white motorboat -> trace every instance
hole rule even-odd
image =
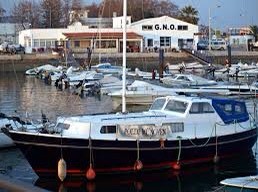
[[[44,65],[30,69],[26,70],[25,73],[27,75],[37,75],[38,73],[47,71],[48,72],[56,71],[58,72],[62,70],[62,67],[61,66],[57,67],[54,66],[49,64],[45,64],[47,65]]]
[[[122,67],[120,66],[111,65],[110,63],[102,63],[95,65],[91,66],[91,70],[94,70],[99,73],[108,74],[122,74]],[[127,72],[130,69],[126,69]]]
[[[241,177],[229,178],[221,181],[220,184],[224,185],[224,186],[223,190],[226,192],[240,191],[247,192],[254,192],[258,190],[258,176],[256,175],[254,176],[247,176]]]
[[[101,174],[121,173],[167,169],[177,170],[186,169],[190,165],[207,162],[217,162],[219,159],[223,165],[223,159],[230,158],[237,160],[237,156],[250,152],[257,139],[257,124],[254,118],[248,114],[245,102],[231,99],[227,99],[196,97],[177,96],[158,97],[152,105],[149,111],[134,113],[122,113],[98,115],[85,115],[66,117],[58,117],[56,126],[49,131],[47,128],[37,132],[28,130],[24,131],[13,130],[6,128],[2,128],[3,132],[11,138],[16,145],[21,150],[33,169],[40,177],[49,176],[58,176],[61,180],[65,179],[66,175],[85,177],[90,180],[94,179],[96,175]]]
[[[239,77],[249,77],[256,76],[257,74],[257,72],[255,72],[258,68],[258,66],[256,64],[248,65],[247,63],[243,64],[240,60],[240,62],[236,64],[233,64],[229,67],[225,67],[221,69],[215,70],[215,76],[217,77],[221,77],[227,75],[233,77],[237,75]]]
[[[7,116],[6,114],[0,113],[0,128],[4,127],[8,127],[13,129],[14,130],[18,130],[23,131],[28,129],[33,130],[38,130],[44,126],[47,121],[47,119],[44,120],[44,123],[40,122],[41,123],[35,123],[28,119],[22,120],[20,117],[16,116]],[[4,148],[14,146],[14,145],[13,141],[0,130],[0,148]]]
[[[198,88],[199,89],[187,88],[170,88],[157,85],[143,81],[137,80],[135,80],[131,85],[127,86],[126,93],[125,92],[126,101],[128,105],[148,105],[152,104],[155,98],[162,96],[172,95],[185,94],[211,94],[228,95],[230,91],[226,90],[220,90],[216,89],[210,90]],[[120,91],[113,92],[107,95],[110,95],[112,99],[113,109],[115,109],[122,104],[122,90],[118,90]]]
[[[80,83],[80,82],[89,81],[96,81],[101,79],[105,76],[101,73],[97,73],[96,71],[82,71],[80,72],[74,72],[70,74],[66,75],[67,76],[66,79],[62,80],[65,82],[63,83],[66,83],[71,86],[74,86]]]
[[[207,162],[218,162],[219,158],[222,162],[226,158],[234,158],[238,155],[242,155],[250,151],[257,140],[257,124],[255,119],[247,113],[245,102],[228,99],[224,99],[178,96],[179,95],[157,98],[148,111],[137,113],[126,113],[124,104],[122,113],[109,114],[70,116],[72,117],[59,117],[55,127],[49,131],[47,127],[44,131],[42,129],[37,132],[28,130],[24,131],[13,130],[7,127],[1,129],[3,132],[10,137],[21,151],[39,177],[50,176],[54,177],[58,176],[61,181],[65,180],[66,176],[78,176],[93,180],[99,174],[124,173],[129,173],[143,171],[152,171],[166,169],[171,169],[178,170],[186,168],[190,165]],[[124,0],[123,39],[123,69],[125,69],[126,43],[126,10],[127,1]],[[123,70],[123,101],[125,101],[125,70]]]
[[[202,89],[211,90],[217,89],[215,90],[227,90],[229,91],[229,95],[243,95],[256,96],[258,92],[258,87],[256,82],[255,82],[251,84],[241,83],[224,83],[213,86],[203,86],[199,87]]]
[[[196,75],[190,74],[176,74],[174,75],[169,77],[165,77],[161,79],[162,82],[167,85],[174,86],[186,86],[190,87],[197,86],[205,86],[216,85],[217,83],[217,82],[213,80],[209,80]]]
[[[183,63],[175,64],[167,64],[169,71],[170,72],[174,74],[175,73],[177,73],[181,71],[183,74],[183,72],[198,73],[203,73],[205,69],[203,65],[198,62],[193,62],[189,63],[181,62]]]
[[[150,79],[157,79],[161,78],[159,76],[159,74],[157,70],[155,70],[152,72],[141,71],[139,68],[135,68],[135,71],[133,72],[128,72],[127,75],[134,78]],[[164,71],[163,72],[163,77],[171,76],[171,74]]]

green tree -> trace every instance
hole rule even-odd
[[[39,14],[37,14],[39,11],[39,4],[36,3],[31,0],[21,0],[15,4],[14,5],[12,11],[11,9],[12,14],[14,17],[16,22],[20,24],[21,24],[24,29],[26,28],[26,25],[30,25],[31,28],[40,27],[40,23],[39,21],[40,19]]]
[[[173,4],[170,0],[130,0],[127,5],[128,9],[127,11],[130,16],[132,17],[132,22],[137,21],[146,18],[157,17],[165,15],[175,17],[178,13],[179,10],[177,5]],[[100,12],[103,17],[112,17],[114,11],[115,12],[116,12],[118,16],[122,16],[123,8],[123,1],[121,0],[104,0],[99,6],[99,14]]]
[[[60,13],[62,13],[63,1],[59,0],[42,0],[41,4],[42,16],[42,26],[48,28],[57,28],[62,27],[62,23],[63,15]]]
[[[257,41],[258,37],[258,26],[257,25],[253,25],[249,27],[252,32],[252,33],[255,37],[255,41]]]
[[[179,19],[184,21],[190,23],[197,25],[199,20],[198,14],[199,14],[198,10],[197,10],[193,7],[189,5],[190,6],[187,6],[183,7],[180,11],[178,19],[179,17]]]
[[[1,5],[0,3],[0,17],[3,17],[6,12],[6,11]]]

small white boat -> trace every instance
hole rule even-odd
[[[182,63],[176,64],[167,64],[168,68],[169,68],[169,72],[174,73],[178,73],[179,71],[186,72],[193,72],[200,73],[204,72],[204,66],[198,62],[184,63],[183,61]]]
[[[208,90],[214,90],[212,89],[221,90],[228,90],[230,95],[253,95],[253,96],[257,95],[258,92],[258,88],[256,83],[252,83],[251,85],[247,84],[236,83],[234,84],[223,84],[212,86],[201,86],[200,88]]]
[[[126,97],[126,101],[128,105],[149,105],[153,102],[155,98],[162,96],[174,95],[183,94],[214,94],[227,95],[229,94],[228,90],[219,90],[217,89],[209,90],[198,88],[199,89],[187,88],[169,88],[158,85],[155,85],[144,81],[136,80],[131,84],[131,85],[127,86],[125,97]],[[113,92],[107,95],[110,95],[112,99],[113,109],[115,109],[122,104],[122,90],[118,90],[120,91]]]
[[[216,70],[215,72],[215,76],[219,77],[227,75],[232,77],[238,75],[238,77],[247,77],[256,76],[258,73],[254,71],[258,70],[258,66],[256,64],[248,65],[247,63],[243,64],[240,60],[240,62],[236,64],[233,64],[229,67],[225,67],[221,69]]]
[[[54,71],[60,71],[63,69],[60,67],[56,67],[52,65],[48,64],[47,64],[45,65],[44,65],[30,69],[26,70],[25,73],[27,75],[36,75],[40,72],[47,71],[49,72]]]
[[[91,70],[95,70],[96,72],[106,74],[122,74],[122,72],[123,68],[120,66],[116,66],[112,65],[109,63],[102,63],[95,65],[91,66]],[[130,69],[126,69],[127,72]]]
[[[95,71],[82,71],[80,72],[76,72],[69,74],[68,74],[66,79],[64,79],[64,82],[68,82],[66,83],[71,86],[75,86],[76,85],[82,81],[94,81],[102,79],[104,77],[102,73],[98,73]]]
[[[213,80],[209,80],[196,75],[190,74],[176,74],[174,75],[169,77],[165,77],[161,79],[162,82],[167,85],[174,86],[204,86],[217,85],[217,82]]]
[[[46,118],[44,123],[35,123],[28,119],[24,120],[23,120],[17,116],[7,116],[6,114],[0,113],[0,148],[4,148],[14,146],[14,144],[10,138],[8,137],[3,133],[2,134],[1,128],[6,127],[12,128],[14,130],[24,131],[28,129],[32,131],[33,130],[38,130],[46,125],[45,124],[46,122],[47,124],[47,120]]]
[[[257,176],[252,176],[238,177],[226,179],[221,181],[220,184],[224,185],[225,186],[224,191],[227,192],[239,191],[244,192],[251,192],[258,191],[258,176],[256,175]]]
[[[154,75],[155,77],[155,79],[159,79],[159,74],[157,70],[152,71],[154,72],[149,72],[141,71],[141,70],[137,68],[136,67],[134,72],[128,72],[127,75],[135,78],[149,79],[153,79]],[[169,73],[165,73],[167,72],[163,71],[163,77],[170,76],[172,75]]]

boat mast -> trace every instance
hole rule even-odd
[[[123,0],[123,23],[122,21],[123,25],[123,66],[122,64],[123,69],[122,80],[123,78],[122,85],[122,113],[125,113],[126,111],[126,103],[125,99],[126,87],[126,29],[127,13],[127,0]]]

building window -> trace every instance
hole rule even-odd
[[[105,134],[111,134],[116,133],[116,126],[111,126],[113,125],[109,126],[102,126],[100,130],[100,133]]]
[[[35,47],[39,47],[39,39],[34,39],[33,42],[33,46]]]
[[[171,37],[160,37],[160,46],[163,47],[170,47],[171,41]]]
[[[153,47],[153,39],[147,39],[147,46],[149,47]]]
[[[28,39],[28,47],[31,47],[31,39]],[[25,40],[25,42],[26,42],[26,41]]]
[[[143,31],[149,31],[153,30],[153,26],[151,25],[143,25],[142,28]]]
[[[186,25],[178,25],[178,30],[188,30],[188,26]]]
[[[74,47],[80,47],[80,41],[74,41]]]
[[[40,42],[40,47],[45,47],[46,46],[46,42],[45,39],[41,39]]]
[[[116,41],[114,40],[103,40],[102,39],[101,44],[100,41],[96,41],[96,48],[104,48],[102,49],[109,48],[116,48]],[[100,44],[101,46],[98,45]]]

